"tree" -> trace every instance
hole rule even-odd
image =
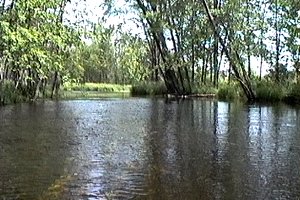
[[[65,73],[65,69],[63,63],[72,48],[79,40],[79,34],[71,28],[63,24],[63,16],[65,5],[69,2],[65,0],[50,1],[34,0],[27,1],[23,0],[13,1],[7,2],[2,0],[2,8],[0,19],[0,31],[3,36],[0,41],[0,53],[2,68],[0,69],[2,74],[0,83],[9,82],[13,85],[14,91],[11,92],[19,93],[23,96],[30,99],[36,99],[39,94],[39,91],[45,83],[51,79],[53,74]]]
[[[240,84],[246,96],[250,101],[255,100],[255,94],[252,87],[249,76],[245,73],[245,71],[243,63],[239,54],[236,50],[226,46],[224,40],[220,35],[216,27],[215,21],[205,0],[201,0],[205,8],[208,17],[215,34],[217,35],[220,43],[223,48],[229,62],[234,72],[236,77]],[[231,42],[232,41],[229,37],[229,41]]]

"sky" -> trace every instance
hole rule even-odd
[[[102,19],[105,11],[101,5],[105,2],[102,0],[94,1],[96,0],[73,0],[72,3],[69,3],[66,8],[67,12],[66,18],[70,20],[71,22],[75,22],[80,20],[89,21],[95,23],[102,23],[105,27],[113,26],[117,27],[118,25],[122,24],[122,31],[129,31],[135,34],[140,34],[143,30],[138,28],[132,19],[138,17],[133,12],[123,13],[118,13],[118,15],[112,15],[106,18],[106,21],[103,23]],[[124,10],[124,9],[129,9],[128,3],[123,0],[115,0],[116,4],[116,9]],[[76,14],[74,14],[74,9],[75,11]]]

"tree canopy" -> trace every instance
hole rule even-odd
[[[299,51],[300,39],[299,15],[300,5],[298,1],[268,0],[233,0],[229,1],[217,0],[154,0],[125,0],[120,8],[119,1],[107,0],[93,5],[103,13],[92,19],[93,13],[84,7],[88,3],[83,0],[55,0],[51,1],[37,0],[1,0],[0,13],[0,31],[2,36],[0,40],[0,97],[1,103],[5,103],[10,95],[17,94],[23,98],[35,99],[49,87],[52,97],[58,91],[59,85],[65,82],[98,82],[131,84],[137,82],[163,80],[169,93],[177,95],[185,95],[193,93],[195,87],[206,85],[217,87],[221,81],[238,81],[246,97],[250,100],[256,99],[256,94],[254,81],[265,79],[281,84],[299,82],[300,55]],[[108,25],[111,18],[121,18],[120,23]],[[79,10],[69,9],[70,4],[76,7],[84,6]]]

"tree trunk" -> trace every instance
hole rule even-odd
[[[250,39],[251,37],[250,36],[251,32],[247,29],[246,33],[246,37],[247,51],[248,71],[247,69],[248,73],[248,77],[251,77],[251,54]],[[250,27],[250,2],[251,1],[247,0],[246,4],[247,4],[246,8],[247,16],[246,15],[247,26]]]
[[[278,24],[278,0],[276,0],[275,3],[276,8],[275,9],[275,26],[276,36],[275,41],[276,39],[276,56],[275,61],[276,59],[275,70],[275,79],[278,84],[280,81],[279,72],[280,68],[279,64],[280,50],[280,37],[279,33],[280,35]]]
[[[218,24],[215,23],[216,31],[214,34],[213,51],[213,74],[214,72],[213,79],[213,84],[215,88],[217,86],[218,72],[218,47],[219,49],[218,35],[216,33],[220,32],[218,30],[219,29]],[[218,3],[219,5],[218,0],[214,0],[214,9],[218,10],[217,9],[219,8]]]
[[[59,82],[58,78],[59,80],[58,76],[59,76],[57,71],[55,71],[54,76],[53,83],[52,81],[51,96],[51,100],[54,96],[54,91],[56,95],[58,92],[59,91],[57,91],[59,87]]]
[[[158,49],[162,60],[165,66],[165,70],[164,70],[159,66],[158,65],[159,70],[162,75],[167,89],[169,93],[173,93],[177,96],[182,94],[181,90],[180,90],[177,77],[173,67],[171,66],[169,58],[170,58],[170,53],[168,50],[166,42],[164,35],[163,30],[159,29],[159,31],[157,27],[158,25],[154,22],[153,22],[148,18],[146,17],[147,22],[150,27],[151,32],[154,40]],[[143,4],[141,0],[136,0],[138,5],[142,11],[145,17],[146,15],[147,17],[147,7]],[[152,12],[156,13],[157,9],[156,5],[152,2],[150,2],[150,7],[151,5]]]
[[[251,84],[249,77],[244,73],[244,69],[245,70],[242,62],[236,50],[233,54],[229,53],[233,51],[231,48],[229,52],[228,46],[227,48],[222,38],[219,34],[217,30],[215,25],[214,18],[213,18],[206,2],[206,0],[202,0],[204,6],[210,22],[212,27],[215,34],[218,35],[218,38],[221,45],[223,47],[228,60],[231,65],[236,77],[240,84],[244,92],[244,93],[249,101],[253,101],[256,98],[253,90]],[[239,65],[242,71],[242,77],[239,71],[238,65]],[[236,64],[236,59],[239,62],[237,63]],[[235,58],[231,57],[234,56],[235,56]]]
[[[1,15],[5,14],[4,13],[5,8],[6,0],[2,0],[2,4],[1,7],[2,7],[1,11]]]
[[[40,89],[42,83],[42,79],[39,79],[38,83],[36,87],[35,93],[33,98],[32,101],[37,101],[35,100],[39,97]]]

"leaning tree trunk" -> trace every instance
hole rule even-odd
[[[154,41],[155,42],[159,52],[161,59],[165,66],[165,69],[162,69],[162,67],[158,66],[158,68],[162,76],[165,83],[167,89],[169,93],[173,93],[177,96],[179,96],[185,93],[185,91],[182,91],[180,87],[179,80],[179,79],[176,74],[174,69],[171,64],[169,57],[170,57],[170,53],[167,46],[165,37],[162,29],[157,29],[157,25],[155,21],[153,21],[147,17],[146,18],[146,20],[150,28],[151,33]],[[145,6],[141,0],[136,0],[138,5],[142,11],[144,16],[146,16],[148,12],[148,8]],[[151,10],[152,8],[151,12],[158,12],[155,4],[150,2]]]
[[[227,58],[229,61],[231,67],[234,72],[236,77],[240,84],[248,100],[251,101],[255,100],[256,97],[252,88],[251,84],[250,79],[246,73],[242,62],[237,51],[233,50],[229,50],[221,36],[219,34],[216,27],[214,19],[208,7],[206,0],[202,0],[202,2],[204,6],[210,22],[214,32],[218,37],[218,39],[221,45],[224,49],[225,54]],[[240,66],[242,70],[242,74],[240,74],[239,70],[238,65]],[[237,64],[235,60],[235,59],[239,62]],[[231,54],[231,51],[233,51],[233,54]],[[234,55],[235,57],[234,59],[233,57]]]

